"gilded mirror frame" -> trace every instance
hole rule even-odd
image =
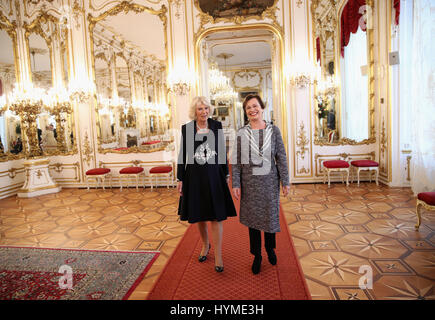
[[[71,76],[70,73],[70,62],[67,31],[60,29],[59,19],[43,11],[29,24],[25,22],[23,26],[25,30],[25,37],[28,61],[29,78],[33,83],[32,70],[30,64],[30,49],[29,38],[30,34],[35,33],[44,39],[47,45],[49,51],[51,74],[51,85],[54,85],[55,70],[53,62],[53,37],[59,37],[60,49],[59,55],[64,59],[64,55],[66,55],[67,65],[67,70],[64,70],[64,63],[62,60],[61,65],[60,75],[62,78],[62,83],[65,88],[68,88],[68,84],[64,82],[65,72],[68,74],[68,82]],[[72,149],[68,151],[66,141],[61,145],[61,149],[59,149],[59,142],[57,149],[50,151],[44,150],[41,156],[63,156],[74,155],[78,153],[77,136],[73,106],[71,104],[71,112],[67,114],[67,121],[71,127],[71,133],[73,134]],[[48,38],[43,31],[42,25],[49,22],[53,22],[55,30]],[[59,111],[55,111],[50,114],[56,117],[56,124],[62,129],[59,135],[61,136],[64,134],[65,128],[61,125],[62,119],[61,115]],[[66,41],[61,41],[61,33],[63,31]]]
[[[12,46],[14,59],[14,69],[16,82],[21,82],[20,73],[20,68],[18,58],[18,53],[17,38],[16,27],[17,29],[16,21],[11,21],[4,15],[2,11],[0,11],[0,29],[6,32],[11,39]],[[9,161],[21,159],[25,158],[25,151],[24,149],[19,154],[14,154],[9,151],[6,153],[0,153],[0,163]],[[4,110],[0,110],[0,114],[3,114]]]
[[[212,33],[230,31],[249,30],[266,30],[271,32],[276,37],[271,46],[272,62],[276,51],[277,58],[275,62],[277,65],[277,81],[279,89],[277,95],[274,94],[274,101],[279,101],[279,109],[280,122],[276,121],[276,124],[280,127],[286,151],[288,155],[288,148],[289,144],[288,137],[288,113],[286,99],[285,86],[281,84],[285,82],[284,67],[284,39],[282,29],[277,23],[253,23],[255,24],[239,25],[216,26],[201,30],[201,28],[194,37],[194,49],[195,71],[196,74],[201,74],[202,64],[200,63],[202,39],[203,40]],[[202,92],[202,79],[199,79],[196,84],[196,92],[198,93]]]
[[[315,119],[314,134],[314,144],[322,146],[351,145],[367,145],[376,143],[375,118],[375,70],[374,47],[374,29],[367,28],[367,58],[369,63],[368,72],[368,125],[369,127],[368,138],[360,141],[358,141],[341,136],[341,112],[342,108],[340,99],[340,95],[342,84],[340,83],[335,91],[334,96],[336,103],[337,116],[336,117],[336,125],[340,134],[338,142],[328,142],[328,139],[321,139],[319,135],[319,128],[317,118]],[[340,74],[340,37],[341,27],[340,23],[342,11],[348,0],[341,1],[337,9],[333,0],[329,0],[331,6],[333,6],[335,11],[335,25],[333,38],[334,52],[334,73],[336,76]],[[312,42],[315,53],[317,47],[316,40],[316,29],[317,23],[315,12],[322,0],[312,0],[311,7],[312,31]],[[374,0],[366,0],[366,5],[371,7],[371,11],[374,12]],[[321,49],[326,47],[326,39],[320,38],[320,45]],[[318,109],[315,103],[313,113],[317,116]],[[317,63],[315,54],[313,56],[313,64]],[[317,92],[317,87],[315,84],[314,93],[315,97]],[[323,55],[325,50],[321,51],[322,59],[325,60]]]
[[[165,61],[167,67],[169,57],[168,48],[168,44],[167,25],[168,19],[167,15],[168,11],[167,7],[163,3],[158,11],[154,9],[140,4],[123,1],[95,17],[90,12],[87,17],[89,23],[88,28],[90,39],[91,57],[93,78],[95,82],[95,51],[94,30],[97,23],[110,16],[115,16],[121,13],[126,14],[130,12],[140,13],[145,12],[158,16],[162,22],[163,26],[164,39]],[[130,147],[124,150],[117,150],[108,148],[104,150],[101,146],[102,139],[100,134],[101,130],[101,125],[98,119],[98,110],[96,100],[95,102],[95,112],[97,112],[96,122],[97,130],[98,152],[102,154],[113,153],[123,154],[134,153],[148,153],[162,151],[166,149],[168,143],[163,142],[161,146],[145,148],[140,148],[136,146]],[[166,66],[166,74],[168,71]]]

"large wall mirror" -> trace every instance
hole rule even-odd
[[[316,61],[319,71],[319,78],[315,90],[315,144],[325,145],[332,144],[367,144],[375,142],[374,121],[374,81],[373,30],[370,26],[372,9],[372,0],[343,0],[339,1],[321,0],[313,0],[311,7],[313,26],[313,40],[316,51]]]
[[[274,84],[272,80],[273,62],[278,62],[274,43],[276,37],[272,31],[264,29],[242,29],[229,31],[221,30],[210,33],[201,40],[200,60],[208,62],[201,64],[201,72],[204,76],[202,82],[207,91],[203,93],[209,97],[214,107],[213,118],[222,122],[224,129],[238,129],[247,123],[247,118],[244,114],[242,103],[248,94],[259,94],[266,106],[263,116],[266,121],[276,121],[274,114],[278,104],[274,104],[277,98],[273,92]],[[232,138],[228,134],[228,139]]]
[[[11,92],[17,80],[16,77],[14,45],[13,37],[16,35],[7,32],[9,26],[0,21],[0,41],[1,45],[0,56],[0,161],[4,161],[17,158],[23,156],[23,149],[21,127],[21,122],[19,117],[7,110],[8,96]]]
[[[106,153],[150,152],[164,150],[173,139],[168,133],[169,109],[166,85],[166,77],[168,56],[167,49],[167,8],[162,4],[157,10],[140,4],[123,2],[101,13],[95,17],[88,15],[89,31],[92,36],[93,64],[98,97],[97,110],[97,120],[99,148],[99,152]],[[145,35],[136,30],[148,30]]]
[[[29,50],[28,54],[32,83],[34,87],[43,89],[52,97],[50,105],[45,105],[43,109],[36,119],[36,131],[37,139],[33,139],[29,136],[29,142],[35,141],[43,155],[63,155],[77,153],[77,147],[75,143],[75,128],[73,118],[72,109],[66,89],[68,87],[69,71],[68,42],[66,29],[60,28],[57,20],[53,17],[45,14],[40,14],[30,25],[26,25],[26,38]]]

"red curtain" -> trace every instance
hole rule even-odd
[[[350,38],[350,33],[356,33],[360,25],[360,21],[363,21],[362,17],[365,11],[363,10],[360,11],[360,7],[366,5],[366,0],[349,0],[345,6],[342,12],[340,21],[341,25],[341,54],[344,58],[344,48],[348,45]],[[361,24],[361,27],[364,32],[366,28],[364,24]]]
[[[395,10],[395,24],[398,25],[399,25],[400,9],[400,0],[393,0],[393,6]]]
[[[317,57],[317,61],[320,62],[321,62],[321,54],[320,43],[320,39],[318,36],[316,39],[316,45]]]

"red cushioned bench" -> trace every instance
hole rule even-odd
[[[326,179],[326,174],[328,177],[328,187],[330,187],[330,173],[333,172],[342,172],[342,180],[343,184],[344,182],[343,174],[346,173],[346,184],[348,187],[349,183],[349,168],[350,166],[348,162],[343,160],[327,160],[322,162],[322,164],[325,170],[324,171],[324,179],[323,183],[325,183]]]
[[[111,170],[108,168],[96,168],[88,170],[87,170],[85,174],[85,178],[88,191],[89,189],[89,179],[95,179],[96,183],[96,189],[98,186],[100,180],[104,191],[105,189],[104,182],[108,177],[109,179],[110,186],[112,189],[112,183],[111,178],[112,180]]]
[[[153,140],[155,141],[151,141],[143,142],[142,145],[148,145],[157,144],[161,142],[160,140]]]
[[[172,166],[167,165],[165,166],[157,166],[150,169],[149,174],[151,178],[154,177],[154,181],[157,188],[157,178],[160,177],[166,177],[168,178],[168,182],[167,187],[169,190],[169,186],[173,172],[173,170]],[[151,191],[153,188],[153,179],[151,179]]]
[[[423,192],[418,194],[417,199],[416,209],[417,219],[417,224],[415,225],[415,229],[418,230],[421,223],[421,209],[422,207],[427,210],[431,211],[435,211],[435,192]]]
[[[376,185],[379,185],[378,182],[379,169],[378,171],[379,164],[378,162],[371,160],[353,160],[355,161],[351,161],[352,169],[352,183],[355,173],[355,169],[357,172],[357,179],[358,185],[359,187],[360,179],[360,171],[363,170],[367,170],[369,171],[369,175],[370,181],[371,182],[372,171],[376,174],[375,181],[376,181]]]
[[[128,167],[124,168],[119,171],[120,181],[120,187],[121,185],[120,191],[122,191],[123,185],[123,179],[126,178],[127,180],[127,187],[128,189],[128,184],[130,177],[135,177],[136,183],[136,187],[137,191],[138,189],[139,180],[140,176],[143,176],[144,189],[146,187],[145,184],[145,174],[144,169],[145,168],[132,166],[133,167]]]

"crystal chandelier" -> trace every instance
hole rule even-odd
[[[212,99],[219,103],[228,103],[233,100],[237,98],[237,92],[235,92],[230,83],[230,79],[222,72],[218,68],[216,62],[211,62],[211,67],[209,71],[209,87]],[[222,53],[217,57],[221,57],[225,59],[225,71],[226,69],[226,60],[233,55]]]
[[[219,91],[224,90],[228,87],[229,87],[229,79],[219,70],[215,64],[212,64],[212,65],[209,71],[209,87],[211,95],[216,95]]]

